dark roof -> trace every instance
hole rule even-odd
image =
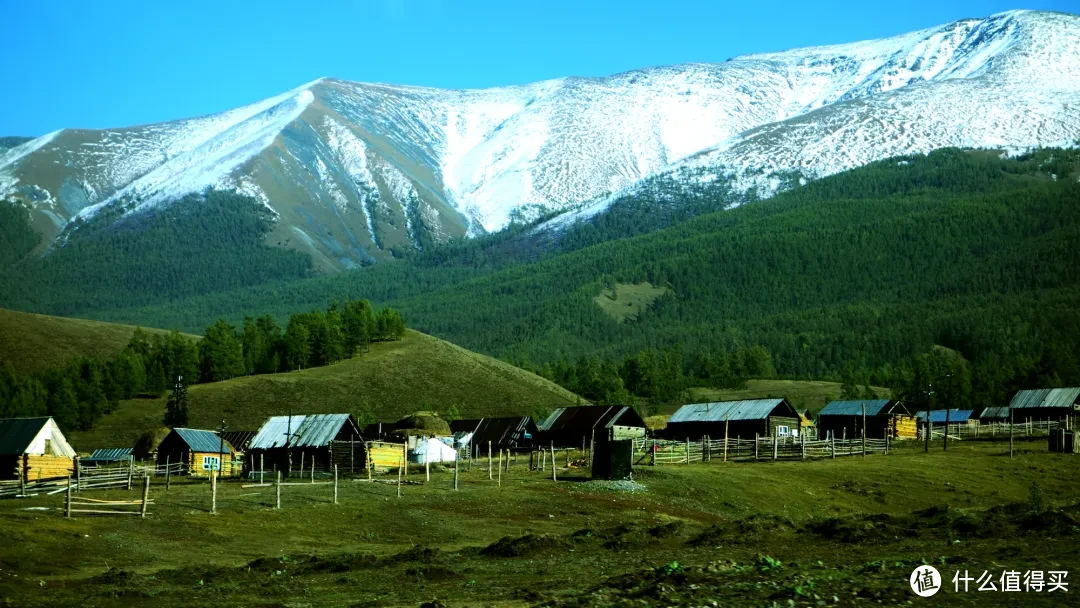
[[[222,446],[221,438],[215,431],[180,428],[174,428],[173,432],[177,434],[188,446],[194,452],[200,452],[205,453],[214,452],[233,453],[232,447],[226,440]]]
[[[772,415],[776,409],[787,402],[782,398],[772,398],[768,399],[746,400],[692,404],[684,405],[669,418],[667,423],[705,422],[722,422],[726,420],[763,420]],[[783,413],[792,417],[798,418],[798,413],[788,404]]]
[[[609,428],[616,426],[644,427],[645,425],[639,414],[632,408],[624,406],[577,406],[571,407],[557,408],[543,421],[538,426],[539,430],[546,432],[568,430],[584,430],[598,428]]]
[[[1072,408],[1080,398],[1080,388],[1062,388],[1027,390],[1018,391],[1010,403],[1010,407],[1017,408]]]
[[[133,448],[105,448],[96,450],[88,457],[79,460],[84,463],[89,462],[111,462],[123,460],[127,460],[132,454]]]
[[[965,422],[970,419],[974,411],[970,409],[965,410],[953,409],[948,410],[932,410],[930,413],[930,419],[931,423],[946,423],[946,412],[948,412],[948,422]],[[919,420],[925,420],[926,416],[926,411],[919,411],[915,413]]]
[[[22,455],[33,440],[51,418],[47,417],[38,417],[34,418],[18,418],[0,419],[0,455]]]
[[[255,435],[257,431],[249,430],[237,430],[233,431],[227,431],[222,434],[226,441],[239,451],[247,450],[250,441]]]
[[[471,443],[482,445],[490,441],[494,445],[507,445],[523,439],[526,433],[533,434],[538,430],[530,416],[516,417],[488,418],[452,421],[450,424],[451,430],[455,435],[469,433],[473,433]]]
[[[980,414],[979,418],[984,420],[991,419],[1007,419],[1009,416],[1009,406],[996,406],[984,408]]]
[[[865,404],[865,414],[868,416],[874,416],[884,413],[888,414],[887,406],[891,403],[889,399],[876,399],[874,400],[853,400],[833,401],[828,404],[820,411],[818,415],[862,415],[862,408]]]

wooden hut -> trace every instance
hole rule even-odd
[[[335,464],[343,471],[363,471],[366,464],[366,450],[356,420],[349,414],[316,414],[310,415],[276,416],[269,418],[250,441],[248,451],[249,461],[261,462],[266,471],[278,470],[286,476],[292,473],[315,470],[329,473]]]
[[[782,398],[765,399],[702,403],[684,405],[670,417],[662,436],[672,439],[683,439],[698,440],[707,435],[715,439],[722,439],[726,434],[730,438],[752,439],[756,436],[794,436],[800,424],[799,414],[787,400]]]
[[[85,467],[91,467],[95,468],[105,466],[124,463],[128,463],[132,458],[133,452],[133,448],[104,448],[95,450],[89,457],[79,459],[79,463]]]
[[[158,465],[173,464],[180,462],[186,464],[190,476],[209,476],[211,471],[220,470],[222,476],[240,475],[241,465],[232,446],[214,431],[182,428],[173,428],[157,447],[156,460]]]
[[[76,452],[69,444],[52,417],[0,419],[0,479],[21,479],[28,481],[61,477],[65,477],[72,473]]]
[[[645,437],[645,423],[635,409],[624,406],[577,406],[558,408],[537,426],[540,439],[539,445],[553,444],[558,447],[579,447],[586,446],[596,438],[603,437],[615,440]]]
[[[978,424],[978,418],[974,416],[974,410],[968,409],[963,410],[959,409],[943,409],[929,411],[930,416],[929,420],[932,427],[944,427],[947,423],[950,427],[961,424]],[[921,428],[925,425],[927,412],[923,411],[916,411],[915,415]]]
[[[1059,388],[1028,390],[1018,391],[1011,401],[1009,407],[1012,411],[1012,416],[1015,423],[1034,421],[1061,421],[1077,413],[1078,405],[1080,401],[1080,388]]]
[[[453,434],[456,447],[461,448],[476,446],[482,451],[490,444],[493,449],[513,449],[533,446],[537,444],[539,431],[534,421],[528,416],[515,417],[489,418],[450,421],[450,429]]]
[[[832,401],[819,412],[817,421],[818,431],[821,438],[829,437],[854,439],[862,436],[864,414],[865,409],[866,438],[882,439],[887,436],[893,439],[915,439],[918,435],[917,421],[900,401],[887,399]]]

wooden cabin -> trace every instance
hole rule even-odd
[[[930,410],[930,423],[932,427],[944,427],[946,423],[950,426],[961,424],[978,424],[978,418],[974,416],[974,410],[968,409],[963,410],[957,409]],[[920,428],[925,424],[927,412],[923,411],[916,411],[915,415],[919,422]]]
[[[819,437],[824,438],[828,437],[854,439],[862,436],[865,409],[866,438],[883,439],[887,436],[892,439],[915,439],[918,435],[918,427],[916,419],[900,401],[887,399],[832,401],[819,412],[817,422]]]
[[[797,436],[800,425],[799,412],[784,398],[702,403],[684,405],[670,417],[662,434],[666,438],[678,440],[686,439],[699,440],[706,435],[715,440],[723,439],[726,431],[728,438],[753,439],[757,436],[764,437],[777,436],[782,437]]]
[[[211,471],[220,469],[222,477],[239,475],[241,471],[241,462],[232,446],[214,431],[182,428],[175,428],[159,443],[156,455],[157,465],[174,464],[180,461],[187,466],[189,476],[209,476]]]
[[[1009,404],[1009,408],[1012,412],[1012,417],[1015,423],[1034,421],[1060,421],[1077,414],[1080,401],[1080,388],[1060,388],[1025,390],[1018,391]]]
[[[76,452],[68,442],[52,417],[0,419],[0,479],[21,479],[25,481],[66,477],[72,474]]]
[[[90,456],[79,459],[79,463],[84,467],[91,467],[95,468],[112,465],[127,464],[132,458],[133,452],[133,448],[105,448],[95,450]]]
[[[341,472],[355,472],[364,470],[367,462],[366,449],[357,423],[350,414],[316,414],[310,415],[274,416],[267,420],[250,441],[248,451],[248,461],[261,462],[265,471],[280,471],[286,476],[304,471],[331,472],[335,463]]]
[[[645,437],[645,423],[637,411],[630,407],[622,406],[578,406],[558,408],[537,426],[540,440],[537,445],[546,446],[552,444],[557,447],[582,448],[595,439],[604,438],[615,440]]]
[[[488,418],[450,421],[450,428],[454,438],[455,446],[459,448],[476,447],[484,454],[489,444],[493,450],[532,447],[538,443],[539,429],[530,416],[516,417]]]

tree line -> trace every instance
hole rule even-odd
[[[240,330],[220,319],[206,329],[200,341],[174,330],[167,334],[151,334],[138,327],[123,350],[107,362],[85,356],[76,358],[59,367],[31,375],[17,375],[9,363],[0,368],[0,417],[52,415],[63,429],[89,429],[102,415],[113,412],[120,401],[140,396],[156,398],[171,390],[164,423],[170,427],[187,424],[186,385],[220,381],[244,375],[265,374],[329,365],[362,352],[373,342],[401,339],[407,328],[401,313],[387,306],[376,311],[367,300],[345,300],[333,303],[326,309],[291,315],[284,329],[269,314],[258,318],[246,317]]]

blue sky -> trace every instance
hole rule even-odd
[[[1022,5],[995,1],[826,2],[637,0],[354,0],[350,2],[218,1],[46,1],[0,0],[0,69],[5,87],[0,93],[0,135],[40,135],[59,128],[99,128],[124,126],[213,113],[271,96],[321,76],[368,81],[461,88],[507,85],[569,75],[600,76],[648,66],[697,61],[721,61],[740,54],[883,37],[967,17],[979,17],[1017,7],[1080,12],[1080,0],[1029,1]]]

